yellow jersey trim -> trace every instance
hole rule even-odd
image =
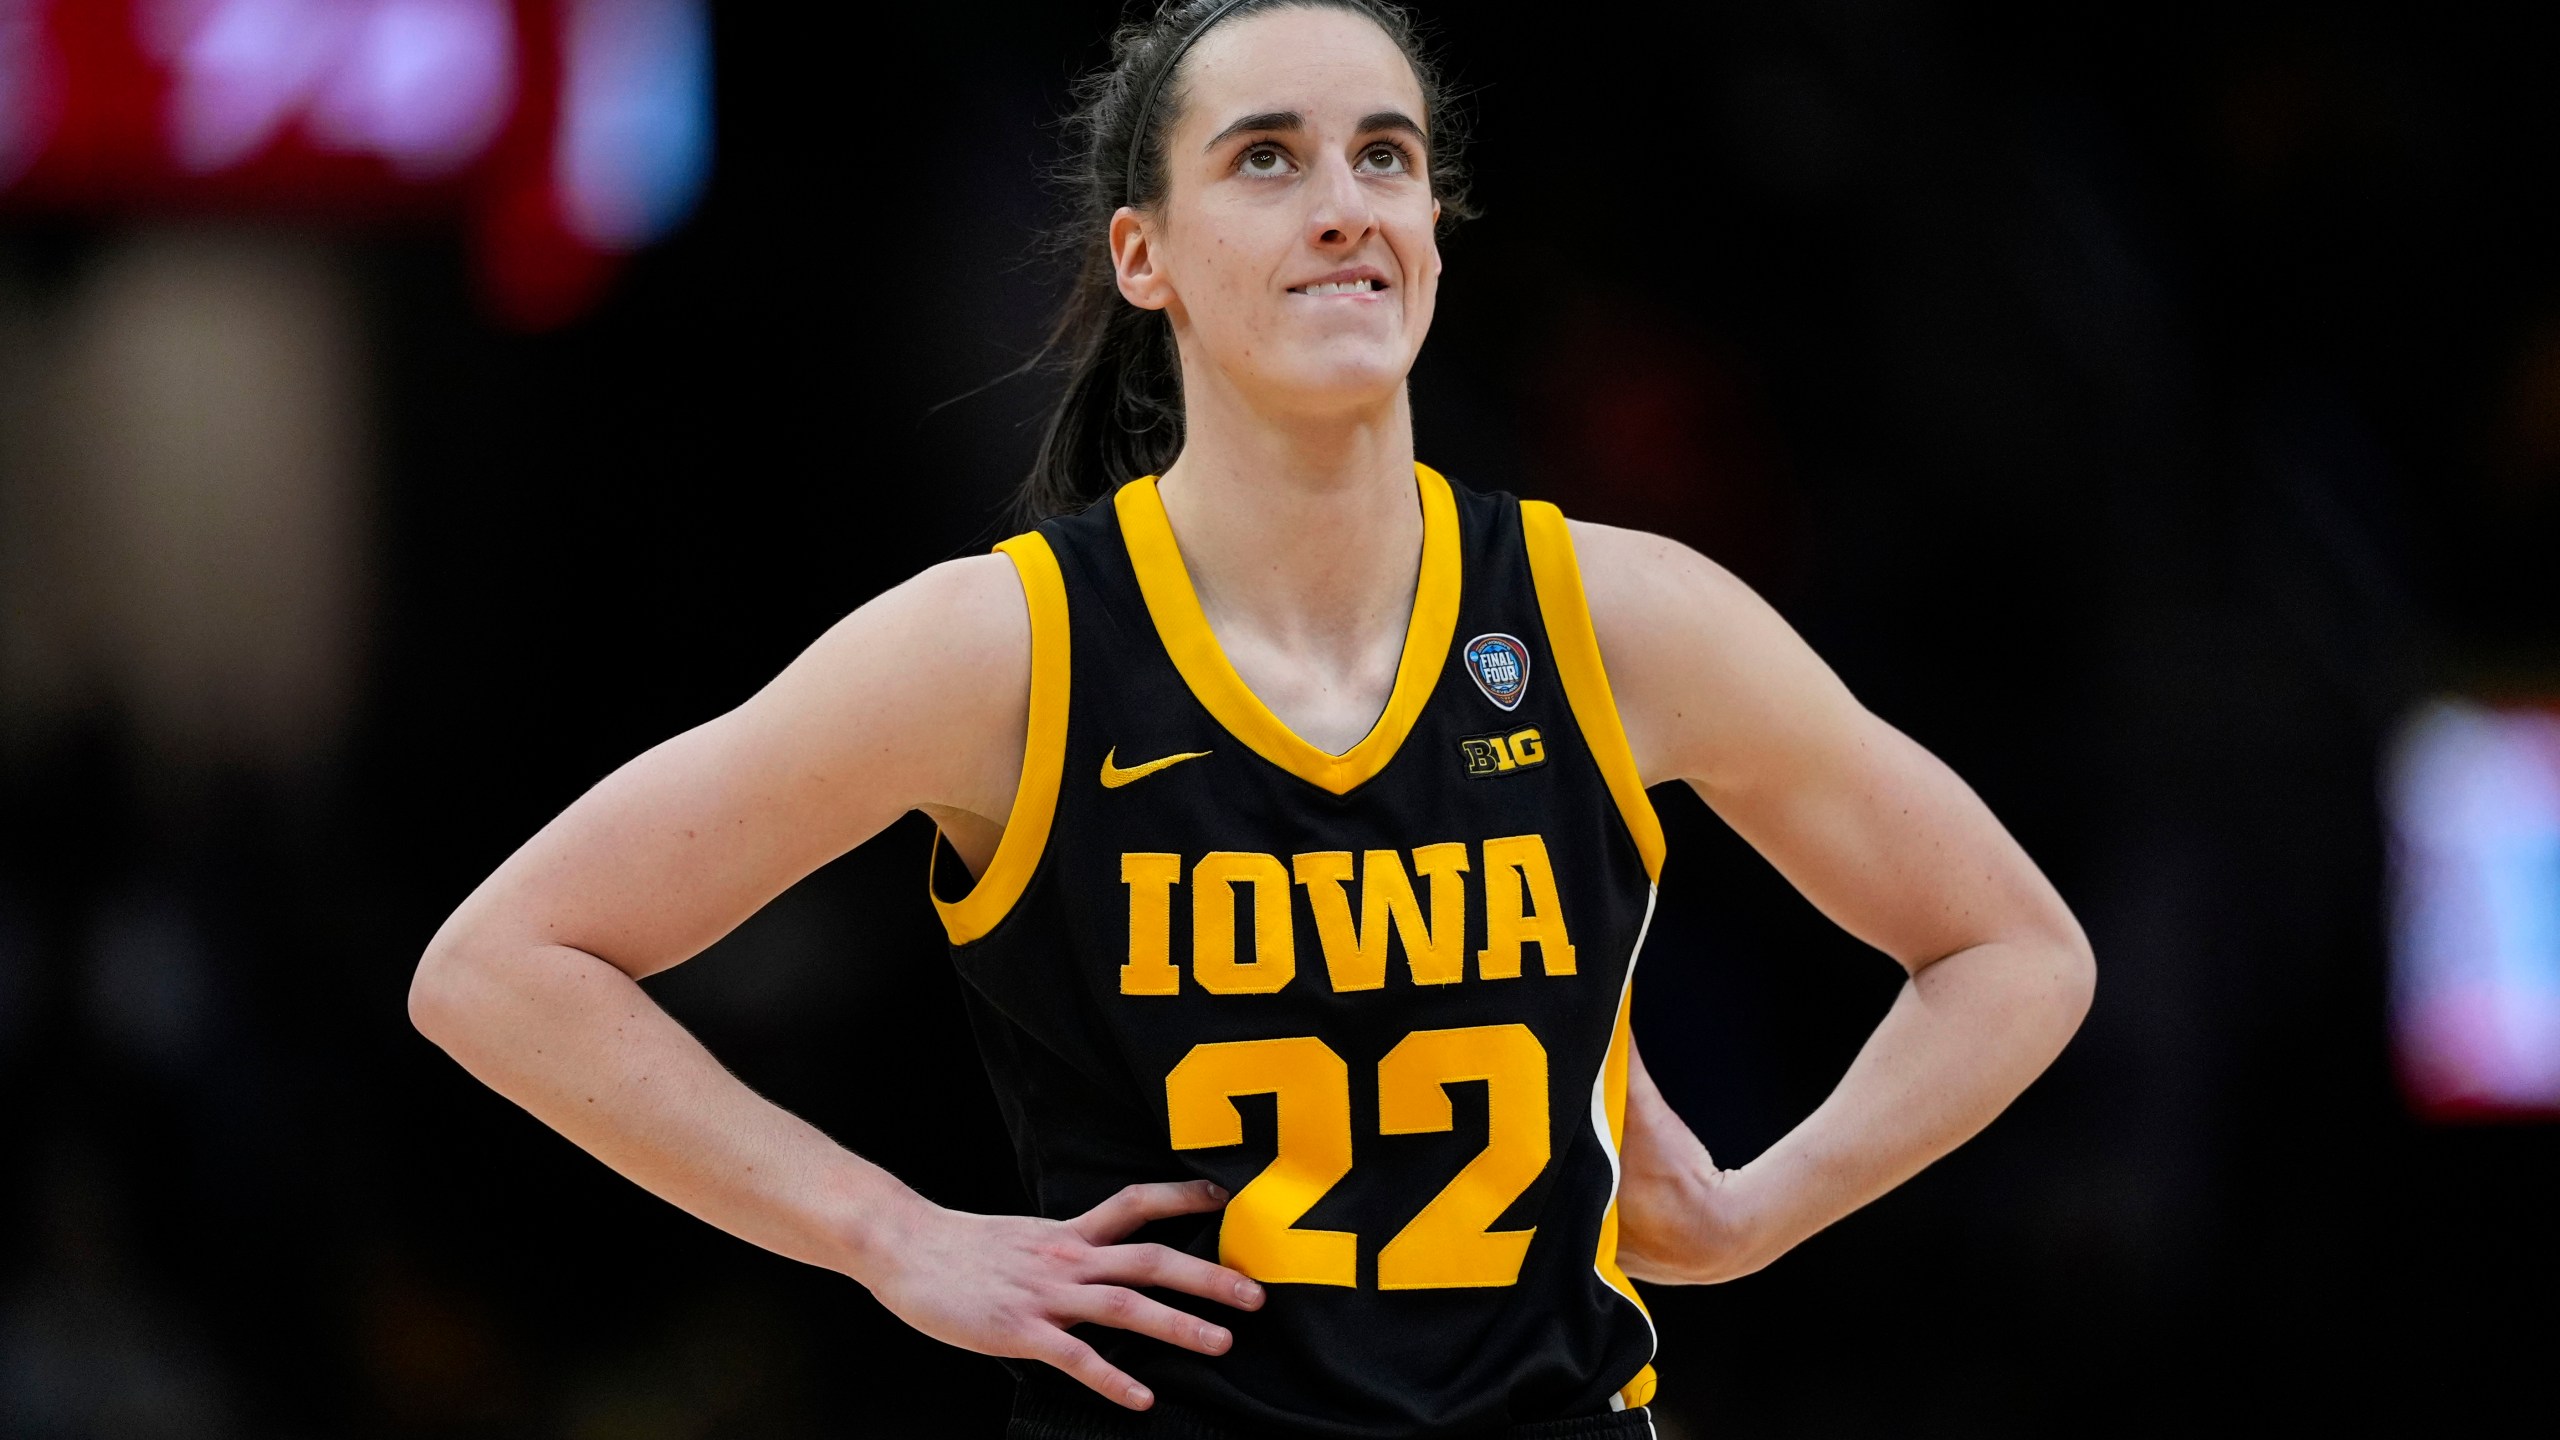
[[[1393,758],[1426,704],[1444,668],[1455,635],[1462,583],[1461,545],[1454,497],[1445,478],[1419,463],[1415,467],[1424,522],[1420,575],[1397,676],[1386,708],[1368,734],[1342,755],[1320,750],[1289,729],[1242,680],[1218,644],[1201,608],[1152,476],[1133,481],[1119,489],[1113,501],[1126,546],[1157,635],[1190,691],[1221,726],[1264,759],[1331,793],[1343,795],[1375,776]]]
[[[1581,733],[1602,773],[1651,880],[1658,883],[1666,851],[1664,835],[1627,741],[1602,659],[1566,521],[1555,505],[1538,501],[1522,501],[1519,510],[1532,576],[1553,659]]]
[[[1658,1375],[1649,1363],[1624,1387],[1617,1393],[1623,1408],[1634,1408],[1650,1405],[1658,1390]]]
[[[1631,1027],[1631,984],[1623,993],[1603,1071],[1603,1095],[1612,1156],[1623,1156],[1626,1100],[1630,1067]],[[1650,1322],[1650,1312],[1617,1259],[1620,1220],[1619,1198],[1614,1189],[1600,1228],[1594,1264],[1605,1283],[1636,1305]],[[1659,1384],[1655,1370],[1647,1363],[1617,1394],[1624,1409],[1649,1404]]]
[[[1046,848],[1062,778],[1069,708],[1071,642],[1065,586],[1055,553],[1042,535],[1032,532],[1007,539],[993,548],[1012,560],[1025,595],[1031,629],[1031,680],[1025,748],[1013,804],[994,855],[974,886],[958,901],[945,901],[931,886],[931,867],[928,872],[929,890],[953,945],[967,945],[988,934],[1002,921],[1027,888]]]

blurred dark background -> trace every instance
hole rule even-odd
[[[1686,539],[1763,589],[1872,706],[1966,774],[2048,869],[2091,931],[2103,978],[2089,1025],[2052,1073],[1982,1139],[1765,1273],[1712,1291],[1659,1291],[1663,1435],[2111,1434],[2407,1416],[2445,1427],[2533,1393],[2553,1344],[2560,1137],[2539,1124],[2421,1124],[2396,1087],[2387,1021],[2380,765],[2397,726],[2432,694],[2532,690],[2560,671],[2560,86],[2560,12],[2546,7],[2099,4],[2018,11],[1878,0],[1536,12],[1426,5],[1474,116],[1481,219],[1451,237],[1438,329],[1414,383],[1422,456],[1455,478]],[[208,205],[25,205],[0,216],[0,1370],[0,1432],[11,1436],[782,1437],[997,1434],[1010,1389],[996,1365],[908,1333],[853,1283],[751,1250],[630,1187],[470,1079],[406,1023],[408,971],[442,915],[534,828],[625,757],[740,700],[834,619],[916,568],[995,540],[1044,390],[1022,380],[934,409],[1016,364],[1038,337],[1055,278],[1029,262],[1068,78],[1098,57],[1115,5],[1042,1],[859,12],[715,6],[714,163],[691,220],[555,311],[508,309],[450,223]],[[654,991],[749,1082],[948,1205],[1023,1206],[922,881],[928,833],[911,819],[813,878]],[[1686,793],[1660,794],[1675,851],[1636,1012],[1650,1066],[1723,1163],[1745,1161],[1818,1101],[1891,997],[1900,972],[1830,928]]]

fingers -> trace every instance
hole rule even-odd
[[[1650,1258],[1622,1247],[1617,1258],[1622,1271],[1632,1279],[1658,1285],[1693,1284],[1679,1272],[1669,1267],[1656,1265]]]
[[[1037,1357],[1087,1386],[1105,1398],[1132,1410],[1144,1410],[1151,1406],[1153,1397],[1145,1387],[1106,1361],[1089,1345],[1062,1331],[1055,1331],[1050,1345]]]
[[[1221,1208],[1228,1199],[1227,1191],[1210,1181],[1132,1184],[1067,1224],[1091,1245],[1111,1245],[1149,1221],[1181,1215],[1203,1213]]]
[[[1092,1263],[1088,1278],[1125,1285],[1170,1289],[1247,1310],[1259,1309],[1265,1296],[1261,1286],[1240,1272],[1162,1245],[1136,1244],[1101,1247],[1091,1252]]]
[[[1061,1320],[1088,1321],[1145,1335],[1206,1355],[1222,1355],[1232,1346],[1232,1334],[1223,1327],[1178,1310],[1126,1288],[1112,1285],[1081,1286],[1060,1313]]]

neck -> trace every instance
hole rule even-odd
[[[1373,410],[1316,417],[1275,417],[1254,412],[1215,378],[1185,372],[1185,448],[1158,485],[1205,614],[1220,633],[1249,630],[1266,645],[1357,670],[1376,659],[1380,645],[1398,646],[1414,600],[1423,530],[1415,483],[1411,415],[1404,389]]]

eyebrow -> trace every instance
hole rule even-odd
[[[1281,132],[1296,131],[1304,128],[1304,117],[1296,111],[1274,111],[1251,114],[1234,121],[1211,138],[1203,150],[1213,150],[1227,141],[1241,134],[1266,131]]]
[[[1414,139],[1428,144],[1428,134],[1416,121],[1398,111],[1380,111],[1363,117],[1357,129],[1361,132],[1396,131],[1411,135]]]
[[[1305,117],[1297,111],[1271,111],[1247,115],[1231,123],[1210,139],[1204,147],[1204,151],[1213,150],[1239,135],[1257,132],[1290,132],[1304,130]],[[1357,127],[1358,132],[1396,131],[1408,134],[1428,144],[1428,133],[1414,120],[1399,111],[1380,111],[1364,116]]]

